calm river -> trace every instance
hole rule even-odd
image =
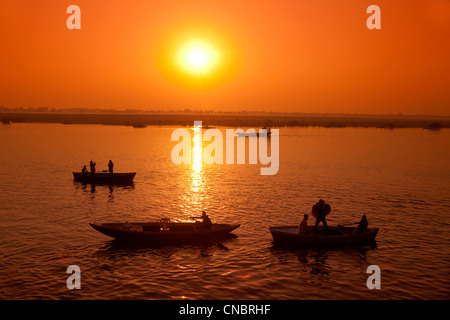
[[[138,128],[119,126],[44,124],[0,125],[0,299],[398,299],[450,299],[450,129],[433,132],[424,129],[326,128],[280,128],[280,168],[276,175],[260,176],[261,165],[209,165],[196,161],[191,165],[175,165],[171,160],[171,150],[176,143],[170,139],[174,126]],[[191,215],[199,215],[205,209],[214,222],[238,223],[242,226],[234,231],[235,237],[222,242],[230,249],[226,251],[214,245],[153,248],[121,245],[92,229],[88,222],[155,221],[162,217],[185,221]],[[329,225],[359,221],[363,213],[367,215],[370,226],[380,228],[376,246],[357,249],[319,250],[288,250],[274,247],[268,226],[296,224],[320,197],[332,206]],[[97,170],[107,169],[108,159],[114,160],[116,172],[137,171],[134,184],[126,187],[84,185],[73,181],[72,171],[78,171],[91,160],[97,162]],[[68,265],[78,265],[81,270],[81,290],[68,290],[66,285]],[[369,290],[366,286],[368,265],[378,265],[381,270],[381,290]]]

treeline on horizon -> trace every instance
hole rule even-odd
[[[369,114],[347,113],[317,113],[295,112],[263,111],[243,110],[239,111],[203,110],[194,110],[187,108],[180,110],[169,109],[165,110],[160,109],[156,110],[130,109],[124,109],[122,110],[110,108],[65,108],[43,107],[10,107],[0,106],[0,113],[37,113],[84,114],[197,114],[226,115],[237,115],[241,114],[248,115],[269,115],[296,116],[318,116],[357,117],[364,117],[389,118],[393,117],[422,118],[446,118],[450,119],[450,116],[434,115],[407,115],[402,113],[392,114]]]
[[[20,123],[46,123],[81,124],[120,125],[139,127],[150,125],[193,126],[194,121],[202,121],[204,126],[247,127],[259,128],[264,127],[318,127],[333,128],[356,127],[370,127],[391,129],[400,128],[422,128],[436,130],[443,128],[450,128],[450,117],[429,116],[421,117],[412,116],[384,115],[380,116],[364,115],[353,115],[307,114],[296,115],[292,114],[261,114],[237,113],[229,114],[187,113],[176,113],[172,114],[164,113],[159,114],[155,113],[73,113],[51,112],[0,112],[0,118],[3,124]]]

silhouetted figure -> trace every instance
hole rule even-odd
[[[108,167],[109,173],[112,174],[113,174],[113,169],[114,165],[112,161],[110,160],[109,159]]]
[[[299,227],[299,233],[302,234],[309,234],[310,232],[308,228],[307,222],[308,218],[308,214],[304,214],[304,217],[302,221],[300,222]]]
[[[361,220],[358,224],[357,231],[357,233],[362,233],[366,231],[368,226],[368,222],[366,216],[367,215],[363,215]]]
[[[128,223],[128,222],[127,220],[123,226],[123,229],[125,229],[129,231],[136,231],[136,229],[132,224]]]
[[[194,226],[195,229],[201,229],[210,230],[212,227],[212,223],[205,211],[202,211],[202,216],[200,217],[192,217],[190,218],[198,219],[202,218],[202,222],[199,222],[197,221]]]
[[[96,163],[92,161],[90,161],[90,172],[92,176],[93,174],[94,176],[95,172],[96,168],[95,170]]]
[[[88,171],[85,164],[84,167],[83,167],[81,172],[83,176],[84,175],[87,175],[88,173]]]
[[[315,225],[313,229],[313,232],[315,232],[320,222],[322,222],[324,226],[327,233],[328,233],[328,229],[325,217],[330,213],[331,209],[330,205],[326,204],[324,200],[320,199],[312,208],[312,215],[317,218],[316,219]]]

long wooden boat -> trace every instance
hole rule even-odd
[[[278,227],[269,227],[273,237],[274,243],[292,246],[305,247],[342,247],[359,245],[374,242],[379,229],[375,228],[368,229],[363,233],[355,232],[355,227],[330,227],[327,234],[323,228],[318,228],[317,233],[313,233],[312,227],[309,227],[311,233],[307,234],[299,234],[298,226],[282,226]]]
[[[92,175],[90,173],[84,174],[80,172],[73,172],[74,180],[79,181],[85,183],[110,184],[127,184],[132,182],[137,172],[123,173],[115,173],[111,174],[107,172],[99,172]]]
[[[194,223],[180,223],[176,222],[164,224],[160,222],[136,222],[134,223],[116,223],[90,224],[94,229],[110,237],[123,241],[136,243],[169,244],[179,244],[196,243],[206,241],[216,241],[228,237],[232,231],[239,227],[239,224],[213,224],[211,230],[206,230],[194,227]]]

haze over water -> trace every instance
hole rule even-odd
[[[42,124],[18,124],[0,125],[0,298],[5,299],[373,299],[448,299],[450,295],[450,152],[450,130],[444,129],[437,132],[420,129],[333,128],[280,128],[280,169],[275,176],[260,176],[260,165],[207,165],[195,160],[198,153],[194,145],[194,163],[190,166],[173,164],[170,157],[174,143],[169,139],[175,127],[155,126],[139,129],[121,126]],[[230,249],[226,252],[215,245],[153,248],[124,246],[90,228],[89,222],[153,221],[165,216],[178,221],[198,214],[205,209],[214,222],[240,223],[241,227],[233,232],[237,237],[222,241]],[[380,227],[376,247],[334,250],[288,250],[274,247],[268,226],[296,224],[320,197],[332,206],[328,224],[358,222],[362,214],[368,215],[369,227]],[[92,186],[73,182],[72,171],[78,171],[91,160],[96,162],[98,171],[106,169],[109,158],[115,162],[115,172],[137,171],[133,186]],[[74,264],[81,268],[81,290],[68,290],[66,268]],[[368,290],[366,268],[374,264],[381,268],[381,290]]]

